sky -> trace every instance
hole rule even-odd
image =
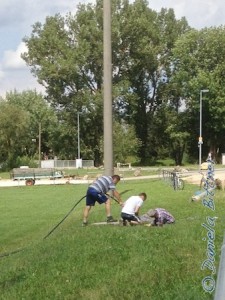
[[[30,70],[20,56],[26,49],[25,45],[22,40],[25,36],[29,37],[32,31],[32,26],[37,22],[44,23],[47,16],[53,16],[57,13],[64,15],[69,12],[75,12],[78,3],[95,3],[95,0],[8,0],[0,0],[0,96],[5,97],[6,92],[12,91],[15,89],[20,92],[24,90],[31,90],[35,89],[39,92],[44,92],[43,87],[38,84],[36,78],[31,74]],[[149,7],[154,10],[159,11],[162,7],[167,8],[173,8],[177,19],[185,16],[189,25],[197,29],[207,27],[225,25],[225,0],[149,0]]]

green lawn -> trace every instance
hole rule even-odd
[[[225,211],[225,196],[223,191],[216,191],[214,198],[216,210],[212,211],[203,206],[201,202],[190,202],[191,197],[198,187],[192,185],[186,185],[184,191],[175,191],[165,183],[157,179],[147,180],[122,181],[118,185],[118,191],[130,190],[122,196],[124,200],[131,195],[146,192],[148,197],[142,209],[144,213],[148,208],[163,207],[169,210],[176,218],[176,223],[159,228],[138,226],[134,227],[124,227],[110,225],[81,227],[82,219],[82,212],[86,201],[81,202],[63,223],[46,240],[42,239],[70,210],[79,199],[85,195],[87,185],[34,186],[28,187],[0,188],[0,253],[8,253],[18,249],[25,250],[0,258],[0,299],[35,299],[108,300],[120,299],[129,300],[140,299],[161,300],[194,300],[213,299],[213,295],[205,292],[202,286],[202,280],[210,274],[209,269],[201,270],[201,265],[207,258],[207,229],[201,225],[207,222],[207,217],[217,217],[214,228],[216,233],[215,244],[215,266],[218,266],[220,253],[225,227],[224,221]],[[89,219],[90,223],[105,220],[104,206],[97,205],[91,212]],[[118,218],[120,214],[120,208],[116,202],[112,202],[113,216]]]

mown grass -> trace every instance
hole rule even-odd
[[[218,217],[215,228],[216,232],[215,246],[216,262],[218,267],[221,244],[225,227],[224,221],[225,211],[224,191],[217,191],[215,195],[216,210],[213,212],[206,208],[199,202],[191,202],[190,199],[197,187],[192,185],[186,185],[184,191],[175,191],[161,180],[147,180],[123,181],[117,186],[120,191],[128,190],[123,196],[124,200],[131,195],[144,191],[148,194],[148,198],[144,204],[142,212],[154,207],[163,207],[169,210],[176,218],[176,224],[165,226],[161,228],[147,227],[93,226],[81,227],[83,209],[86,201],[81,202],[63,223],[44,241],[43,238],[67,213],[80,198],[85,194],[87,185],[36,186],[26,187],[0,188],[0,209],[1,213],[0,226],[0,253],[8,253],[17,249],[25,249],[17,253],[0,258],[0,299],[55,299],[108,300],[121,299],[128,300],[141,299],[145,300],[166,299],[204,300],[212,299],[212,295],[204,291],[201,284],[202,279],[209,274],[209,270],[201,270],[201,265],[207,257],[206,250],[206,241],[207,231],[201,224],[206,222],[206,216]],[[91,212],[89,219],[90,223],[105,220],[104,206],[97,205]],[[116,202],[112,202],[113,217],[120,217],[120,208]]]

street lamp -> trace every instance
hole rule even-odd
[[[80,159],[80,129],[79,114],[80,114],[78,111],[77,116],[77,124],[78,130],[77,128],[78,132],[78,159]]]
[[[209,90],[207,89],[202,89],[204,90],[200,90],[200,118],[199,135],[199,139],[198,143],[199,147],[199,173],[201,170],[201,165],[202,149],[203,140],[202,137],[202,94],[205,93],[209,92]]]

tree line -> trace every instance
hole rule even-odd
[[[225,87],[224,83],[225,47],[225,26],[205,28],[200,30],[192,29],[185,18],[177,19],[173,10],[162,8],[160,12],[153,11],[145,0],[137,0],[131,3],[127,0],[112,0],[112,56],[114,152],[114,162],[136,161],[141,164],[153,164],[157,159],[172,158],[176,165],[182,165],[184,160],[194,164],[198,159],[200,91],[206,89],[210,91],[203,94],[202,104],[203,158],[207,157],[208,152],[212,152],[217,161],[221,161],[221,155],[225,150],[225,143],[223,139],[225,132]],[[96,166],[102,164],[103,154],[103,1],[99,0],[94,4],[78,4],[75,14],[49,16],[42,25],[39,21],[33,25],[31,35],[23,38],[28,50],[22,57],[39,83],[45,87],[47,93],[43,96],[35,91],[25,91],[19,94],[16,90],[8,92],[5,98],[0,98],[0,163],[7,162],[8,168],[18,163],[18,157],[34,158],[37,152],[38,123],[42,123],[42,152],[49,156],[56,156],[62,159],[75,159],[77,155],[77,142],[78,130],[77,117],[79,113],[80,123],[81,158],[86,159],[93,159]]]

